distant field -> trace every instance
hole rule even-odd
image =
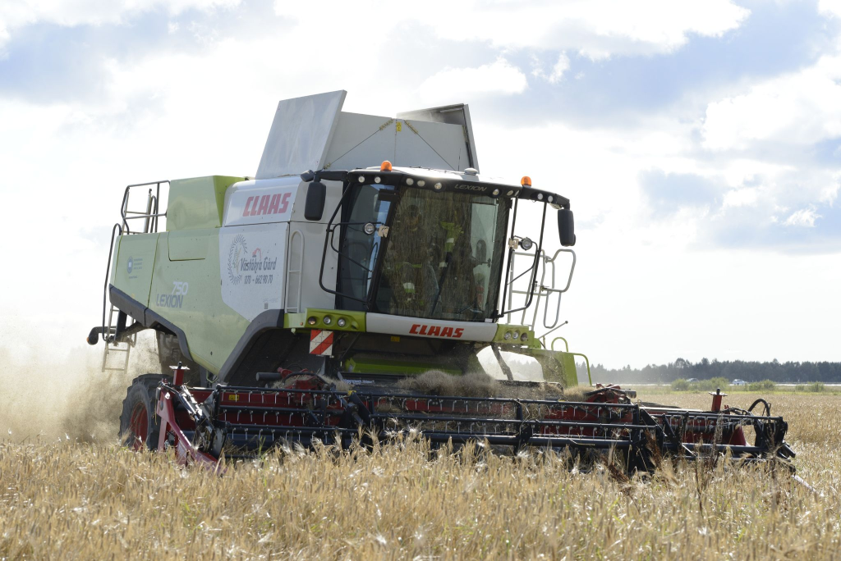
[[[784,470],[734,469],[722,465],[709,471],[686,465],[664,470],[650,480],[616,481],[601,469],[586,474],[568,470],[558,456],[533,453],[516,458],[494,457],[474,448],[457,455],[431,454],[421,443],[385,447],[375,451],[300,453],[289,451],[217,476],[202,469],[177,467],[166,454],[134,454],[102,439],[89,443],[10,437],[0,445],[0,558],[124,559],[228,558],[429,559],[471,558],[566,559],[716,559],[837,558],[841,549],[841,429],[841,395],[778,394],[771,397],[773,412],[787,417],[799,474],[823,495],[819,496],[792,482]],[[669,394],[668,404],[708,408],[707,394]],[[745,408],[757,395],[738,392],[724,401]],[[641,399],[666,402],[664,395],[642,395]]]
[[[629,383],[627,387],[636,388],[670,388],[670,384],[653,384],[647,383],[641,384],[633,383]],[[796,383],[776,383],[777,388],[787,390],[793,390],[797,387],[806,384]],[[823,384],[828,391],[841,391],[841,384],[827,383]],[[726,390],[743,391],[742,387],[738,386],[728,386]]]
[[[773,388],[759,391],[750,389],[745,386],[726,386],[720,388],[722,392],[739,399],[747,395],[767,395],[790,394],[811,396],[817,395],[841,395],[841,384],[820,384],[820,391],[814,391],[814,384],[791,384],[777,383]],[[676,395],[702,395],[708,398],[708,390],[693,389],[687,390],[676,390],[669,384],[651,384],[619,383],[622,388],[637,390],[640,394],[659,395],[665,394]]]

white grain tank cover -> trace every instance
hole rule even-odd
[[[479,169],[468,105],[460,104],[401,113],[397,118],[341,112],[346,95],[344,90],[286,100],[279,102],[256,175],[257,180],[299,175],[308,170],[366,168],[387,159],[397,166],[457,170],[462,171],[468,168]]]
[[[463,139],[468,159],[465,164],[455,169],[463,170],[469,167],[480,171],[477,152],[472,129],[472,124],[468,104],[455,104],[453,105],[443,106],[417,110],[401,112],[397,114],[397,118],[412,121],[422,121],[455,125],[461,126],[463,131]]]
[[[297,175],[306,171],[320,169],[335,128],[346,94],[345,90],[332,92],[280,101],[266,143],[256,175],[256,179],[263,179],[293,175]]]

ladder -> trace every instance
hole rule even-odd
[[[169,185],[168,179],[141,184],[129,185],[125,188],[121,209],[122,222],[113,225],[103,293],[103,323],[101,332],[105,345],[101,366],[101,370],[110,374],[117,372],[127,376],[131,352],[136,343],[136,331],[132,329],[129,335],[122,334],[126,329],[125,323],[127,316],[116,307],[108,302],[109,277],[117,239],[124,235],[156,233],[158,229],[158,221],[160,217],[165,217],[166,213],[159,213],[159,203],[162,185]],[[131,190],[148,188],[141,210],[131,210],[129,207]],[[143,228],[133,232],[129,226],[129,220],[142,220]],[[105,320],[105,310],[109,310],[107,324]],[[117,332],[121,333],[120,340],[116,339]]]
[[[521,252],[515,252],[512,257],[512,263],[507,284],[509,307],[515,308],[514,300],[515,296],[522,298],[522,304],[526,303],[531,295],[534,295],[531,309],[525,308],[506,313],[509,324],[513,320],[521,325],[525,325],[536,332],[538,325],[538,318],[541,311],[543,317],[542,328],[548,330],[542,337],[556,330],[564,324],[558,324],[560,317],[561,297],[570,287],[576,264],[576,253],[570,249],[563,248],[557,250],[551,258],[541,249],[535,265],[538,269],[534,272],[531,267],[515,275],[516,269],[513,264],[517,257],[524,258],[528,258],[529,262],[535,263],[535,256],[529,253]],[[567,280],[564,288],[556,288],[556,283],[560,280],[556,275],[556,266],[558,257],[562,252],[571,255],[571,263]],[[550,299],[553,294],[557,295],[556,300],[550,305]],[[515,288],[515,284],[521,279],[520,288]]]
[[[128,373],[131,350],[136,345],[136,334],[125,337],[120,341],[113,340],[116,332],[115,319],[115,315],[119,316],[120,310],[111,304],[110,309],[107,330],[103,335],[105,346],[103,354],[102,365],[101,370],[110,374],[117,372],[121,374],[125,377]],[[114,356],[109,363],[109,356]]]

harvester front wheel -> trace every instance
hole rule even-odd
[[[158,374],[145,374],[134,379],[123,402],[123,407],[120,419],[120,439],[128,447],[139,450],[145,447],[152,450],[157,449],[159,436],[159,425],[156,421],[156,408],[155,391],[159,383],[165,376]]]

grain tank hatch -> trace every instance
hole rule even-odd
[[[468,168],[479,169],[468,105],[459,104],[400,113],[397,118],[351,113],[341,111],[346,95],[344,90],[280,101],[268,137],[256,176],[257,180],[296,175],[308,170],[353,169],[368,167],[372,162],[388,160],[396,166],[462,171]]]
[[[458,125],[463,128],[464,140],[469,167],[480,171],[473,134],[469,108],[467,104],[454,104],[451,105],[397,113],[397,118],[412,121],[422,121]]]

